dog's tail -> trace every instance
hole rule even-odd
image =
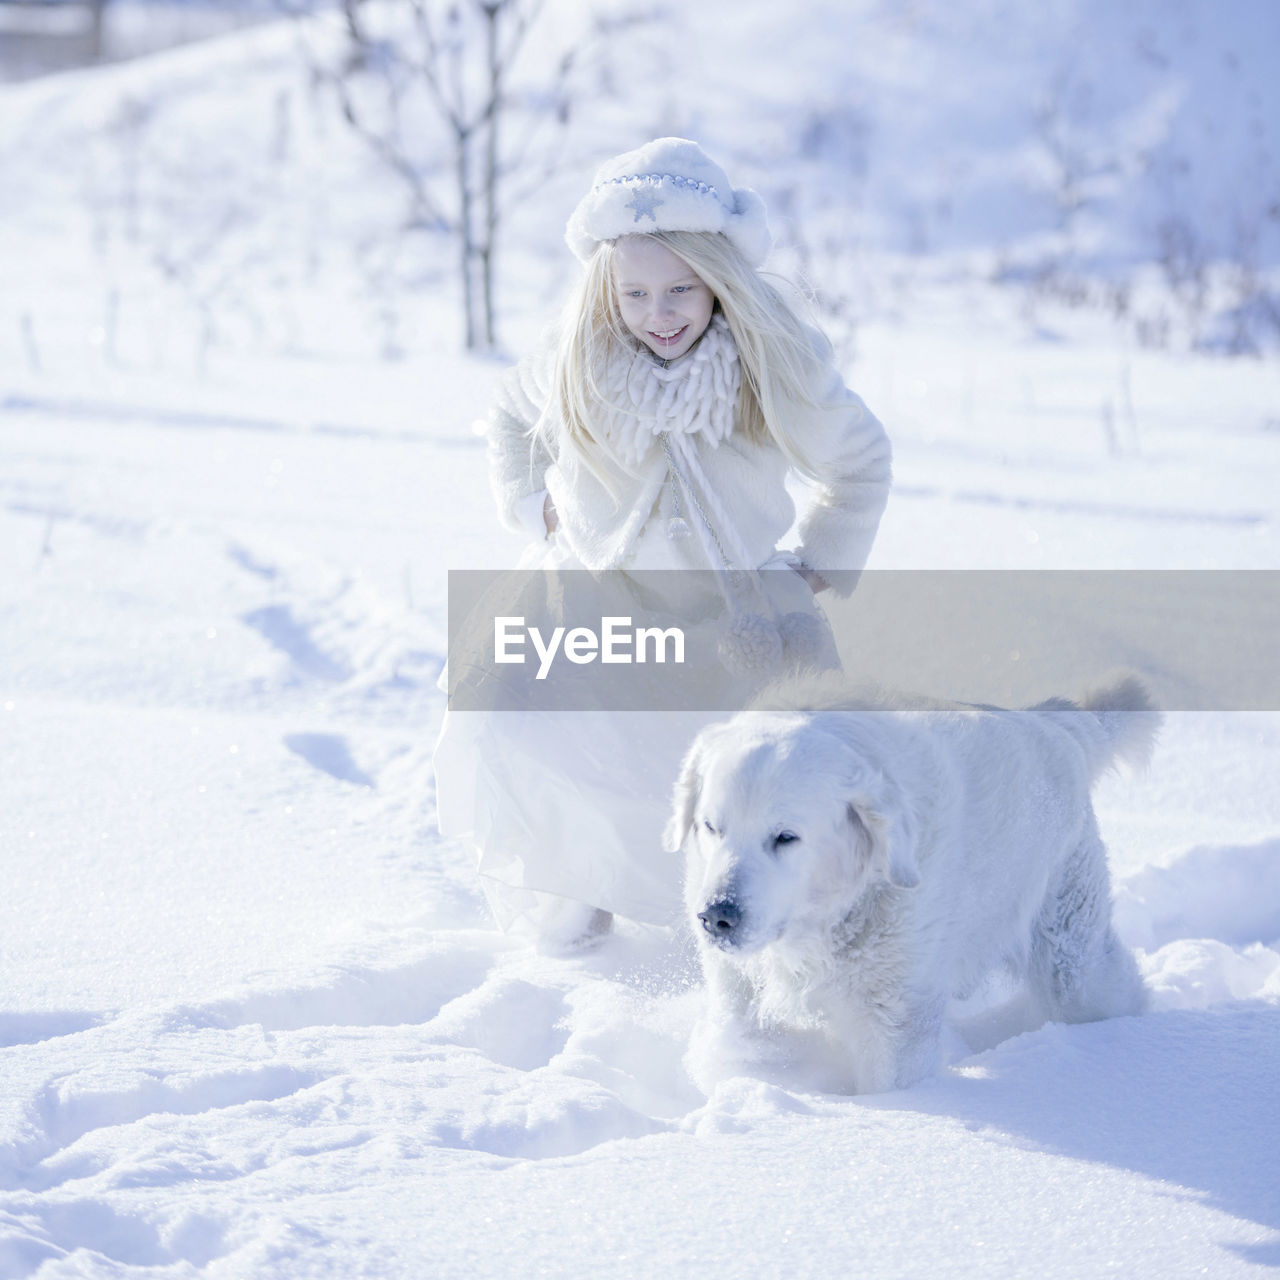
[[[1163,717],[1155,707],[1145,686],[1138,677],[1126,673],[1110,683],[1087,694],[1077,702],[1055,698],[1032,709],[1050,714],[1072,734],[1084,749],[1092,773],[1095,778],[1117,763],[1122,762],[1137,770],[1148,764]]]

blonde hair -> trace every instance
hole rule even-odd
[[[806,325],[780,290],[749,264],[733,243],[720,232],[658,231],[646,234],[672,251],[710,288],[738,349],[741,373],[735,429],[754,444],[775,443],[791,464],[811,473],[813,468],[788,432],[788,404],[813,406],[814,371],[824,353],[815,346],[815,331]],[[540,425],[544,430],[550,416],[555,414],[589,466],[604,478],[595,458],[607,449],[598,430],[602,411],[635,412],[631,407],[611,403],[604,388],[609,361],[637,349],[637,341],[625,327],[618,305],[612,270],[615,241],[601,241],[587,263],[585,272],[567,303],[560,328],[548,410]]]

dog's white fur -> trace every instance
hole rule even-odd
[[[1108,867],[1089,795],[1092,781],[1117,760],[1144,763],[1161,722],[1139,680],[1128,677],[1078,703],[1056,699],[1021,712],[974,705],[857,696],[828,678],[792,684],[696,738],[684,762],[666,838],[686,855],[686,901],[707,981],[714,1036],[816,1047],[839,1069],[825,1087],[871,1093],[911,1084],[938,1068],[944,1011],[950,997],[970,995],[993,969],[1012,966],[1025,981],[1040,1018],[1077,1022],[1142,1011],[1147,996],[1134,960],[1112,930]]]

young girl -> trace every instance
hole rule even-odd
[[[693,141],[664,137],[606,163],[569,220],[565,240],[586,269],[547,345],[504,376],[489,420],[490,471],[502,521],[536,538],[520,567],[629,572],[653,569],[701,569],[681,581],[751,580],[764,601],[716,600],[724,619],[725,664],[749,685],[763,683],[782,655],[813,665],[835,665],[834,644],[811,596],[831,586],[840,593],[866,560],[888,495],[891,451],[882,427],[836,373],[829,345],[757,271],[772,244],[762,201],[751,189],[737,189]],[[712,718],[656,712],[511,712],[448,712],[435,757],[440,831],[475,842],[487,896],[504,926],[526,914],[553,947],[573,946],[608,931],[614,913],[652,924],[678,919],[680,867],[661,847],[661,833],[681,755],[700,723]],[[799,525],[800,545],[792,552],[776,548],[796,514],[784,482],[792,469],[816,489]]]

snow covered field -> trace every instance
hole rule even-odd
[[[1150,1015],[1003,1038],[999,1026],[969,1027],[972,1050],[936,1079],[900,1093],[849,1099],[737,1078],[702,1097],[681,1064],[700,999],[696,964],[683,937],[630,927],[578,959],[546,957],[490,925],[466,853],[434,835],[431,749],[442,711],[446,570],[508,565],[520,548],[491,518],[482,443],[471,431],[500,364],[457,357],[454,314],[428,289],[397,330],[409,358],[379,361],[381,299],[321,290],[296,305],[292,344],[207,345],[118,238],[105,256],[88,233],[123,95],[182,98],[189,128],[205,122],[237,56],[258,69],[242,100],[272,102],[288,44],[265,32],[139,64],[4,91],[0,143],[28,185],[5,190],[0,372],[0,1277],[530,1276],[1225,1277],[1271,1274],[1280,1260],[1280,713],[1203,711],[1172,714],[1148,775],[1107,779],[1097,800],[1116,875],[1117,917],[1155,992]],[[872,560],[875,568],[1280,568],[1280,362],[1138,348],[1105,316],[1045,308],[1032,326],[1011,292],[918,269],[903,306],[862,323],[849,378],[892,430],[898,483]],[[531,257],[510,333],[532,333],[548,268]],[[289,267],[284,236],[296,209],[248,228]],[[116,286],[118,330],[102,316]]]

